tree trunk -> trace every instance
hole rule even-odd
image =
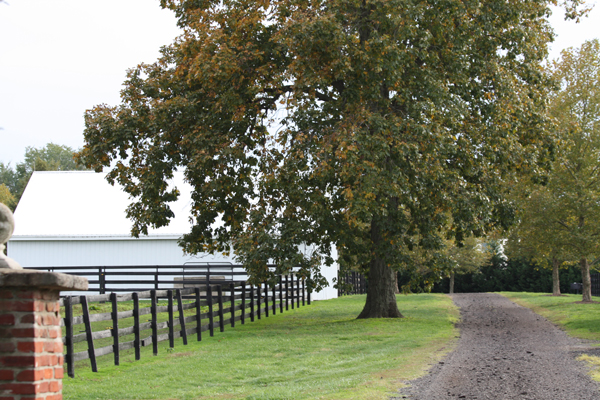
[[[373,249],[373,256],[370,262],[368,276],[368,286],[365,306],[357,319],[376,318],[403,318],[397,306],[395,291],[395,281],[394,276],[397,272],[388,267],[383,259],[377,255],[376,248],[381,241],[381,237],[379,227],[376,221],[372,221],[371,226],[371,238]]]
[[[561,293],[560,288],[559,267],[559,260],[553,257],[552,262],[552,274],[553,286],[553,290],[552,294],[556,296],[560,295]]]
[[[449,292],[449,294],[454,294],[454,289],[455,277],[455,273],[453,270],[450,275]]]
[[[591,290],[591,280],[589,266],[587,259],[584,257],[580,259],[580,263],[582,278],[582,301],[586,302],[588,301],[592,301]]]
[[[395,294],[400,294],[398,283],[398,273],[397,271],[393,271],[394,277],[394,286]]]

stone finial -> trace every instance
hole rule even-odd
[[[4,255],[5,243],[9,240],[12,235],[14,231],[14,218],[12,213],[10,209],[4,204],[0,203],[0,268],[17,269],[22,269],[22,267],[14,260]]]

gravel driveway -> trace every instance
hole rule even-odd
[[[544,318],[523,307],[519,306],[499,294],[454,294],[453,299],[461,311],[460,337],[457,347],[444,361],[434,366],[428,375],[410,382],[409,387],[402,389],[394,399],[414,399],[425,400],[448,399],[483,399],[506,400],[510,399],[563,400],[577,400],[600,399],[600,386],[587,376],[585,364],[574,359],[580,352],[598,353],[598,347],[592,350],[586,342],[571,338]]]

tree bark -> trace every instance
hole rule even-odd
[[[364,308],[357,319],[376,318],[404,318],[397,306],[395,290],[395,281],[394,276],[396,272],[387,266],[384,260],[379,256],[375,250],[382,239],[380,233],[379,227],[376,221],[371,221],[371,238],[373,249],[373,256],[370,262],[368,277],[368,285],[366,301]]]
[[[592,302],[591,287],[591,280],[589,266],[587,259],[584,257],[580,259],[580,263],[582,278],[582,301],[587,302]]]
[[[552,294],[556,296],[557,296],[561,295],[560,286],[559,270],[559,266],[560,264],[558,259],[556,258],[552,258],[552,273],[553,289]]]
[[[400,294],[398,283],[398,272],[396,271],[394,271],[394,286],[395,294]]]
[[[454,294],[454,289],[455,277],[455,273],[453,270],[450,275],[449,292],[449,294]]]

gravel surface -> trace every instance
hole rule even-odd
[[[460,338],[456,349],[441,362],[433,367],[428,375],[410,382],[408,387],[400,390],[399,395],[390,399],[414,399],[425,400],[448,399],[485,399],[506,400],[510,399],[563,400],[577,400],[600,399],[600,386],[589,378],[585,364],[576,360],[576,356],[582,352],[598,355],[598,348],[590,347],[591,343],[571,338],[544,318],[523,307],[519,306],[499,294],[455,294],[452,298],[461,311]]]

